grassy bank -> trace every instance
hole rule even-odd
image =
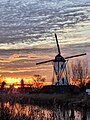
[[[76,95],[66,94],[54,94],[56,93],[52,94],[37,93],[31,94],[27,93],[7,94],[4,93],[0,94],[0,101],[6,102],[10,101],[9,102],[13,103],[17,102],[23,104],[31,104],[42,105],[46,105],[51,106],[55,103],[54,102],[58,104],[58,105],[61,104],[69,104],[67,105],[73,104],[77,106],[80,106],[87,105],[87,107],[90,107],[90,96],[89,96],[84,93]]]

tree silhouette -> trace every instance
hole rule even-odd
[[[35,75],[32,77],[33,81],[33,87],[40,88],[43,86],[43,82],[45,82],[45,78],[44,78],[40,75]]]
[[[69,70],[69,73],[72,74],[70,76],[72,76],[72,80],[75,82],[75,81],[78,81],[80,83],[80,86],[85,85],[85,81],[88,73],[88,62],[84,60],[78,60],[78,61],[76,61],[75,63],[73,62],[71,63],[71,67],[69,69],[71,69],[71,70]],[[70,72],[71,72],[71,73]]]
[[[4,87],[6,84],[6,82],[4,80],[1,84],[1,89],[4,89]]]
[[[24,81],[25,80],[21,79],[21,88],[24,88]]]

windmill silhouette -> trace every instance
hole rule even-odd
[[[86,55],[86,53],[74,55],[72,56],[64,57],[61,55],[61,51],[58,41],[56,33],[55,35],[56,41],[58,53],[55,57],[54,59],[49,60],[37,63],[35,64],[37,65],[46,63],[51,62],[53,62],[53,74],[52,85],[67,85],[68,83],[68,79],[66,65],[68,61],[69,58],[72,58],[81,56]]]

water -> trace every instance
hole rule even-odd
[[[6,112],[7,113],[8,111],[8,114],[11,113],[9,114],[15,118],[20,118],[18,119],[22,118],[22,120],[25,116],[27,119],[28,120],[28,119],[32,120],[34,119],[37,120],[54,120],[52,119],[57,120],[69,120],[70,118],[71,113],[71,109],[68,109],[66,110],[62,108],[61,110],[61,107],[57,107],[53,106],[52,107],[51,109],[43,108],[38,106],[30,105],[22,105],[17,103],[13,105],[9,105],[11,104],[9,102],[5,103],[2,105],[2,104],[1,102],[0,109],[1,111],[1,106],[3,106],[4,113]],[[74,112],[75,118],[73,120],[90,120],[90,113],[89,109],[88,112],[87,110],[86,117],[85,119],[82,118],[85,116],[83,113],[85,113],[86,111],[86,110],[83,112],[83,109],[78,109],[80,110],[74,110]],[[1,117],[1,113],[0,115]]]

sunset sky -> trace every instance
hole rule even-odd
[[[58,39],[60,44],[62,55],[67,56],[82,53],[87,53],[87,56],[80,57],[79,59],[87,59],[88,63],[88,66],[90,66],[90,0],[62,0],[64,1],[56,0],[4,0],[0,0],[0,73],[1,79],[6,80],[17,82],[21,79],[23,78],[28,80],[29,81],[32,75],[38,74],[46,78],[46,81],[51,81],[52,79],[52,65],[51,63],[45,64],[38,66],[36,66],[36,62],[38,62],[51,59],[57,54],[56,44],[55,40],[54,33],[57,33]],[[77,60],[73,58],[72,60]]]

